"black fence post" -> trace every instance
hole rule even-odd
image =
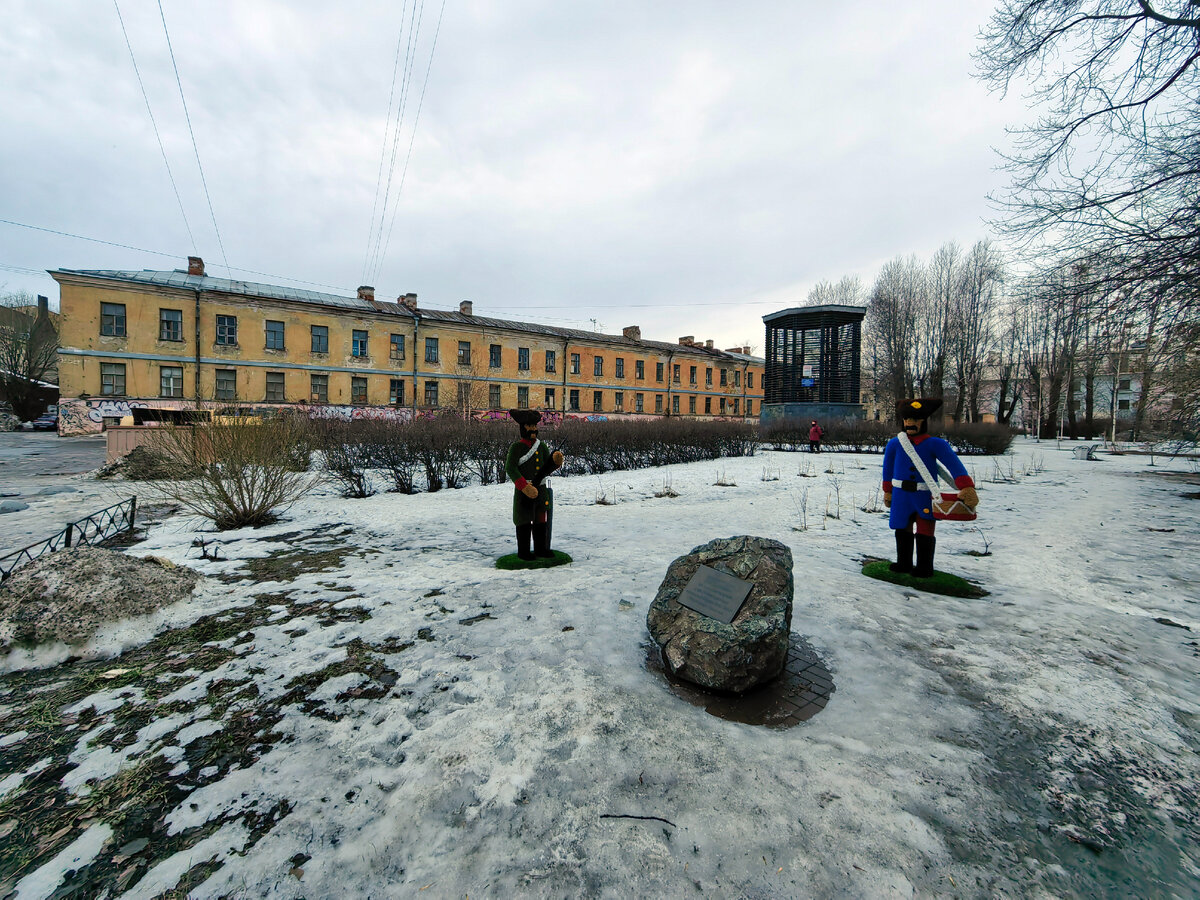
[[[71,548],[73,535],[73,523],[67,523],[65,530],[65,548]]]

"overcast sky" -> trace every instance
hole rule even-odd
[[[442,1],[374,3],[161,0],[213,210],[204,192],[156,0],[117,0],[183,205],[176,199],[112,0],[8,0],[0,39],[0,218],[168,254],[117,248],[0,223],[0,290],[58,295],[46,268],[172,269],[196,252],[212,274],[252,280],[284,285],[299,278],[349,293],[366,280],[383,299],[415,291],[422,306],[447,309],[468,298],[482,314],[606,331],[638,323],[647,339],[670,340],[689,333],[727,348],[748,341],[762,351],[764,314],[801,303],[815,282],[856,273],[869,285],[882,262],[902,253],[927,257],[947,239],[967,245],[987,235],[988,193],[1004,184],[995,148],[1006,146],[1005,127],[1026,117],[1020,96],[1002,100],[972,76],[971,55],[994,0],[926,0],[921,4],[606,0],[450,0]],[[393,166],[388,93],[404,104]],[[388,197],[380,251],[374,248],[385,191]]]

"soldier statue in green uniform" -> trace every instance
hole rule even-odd
[[[558,451],[552,452],[538,437],[538,426],[542,413],[527,409],[511,409],[508,414],[520,425],[521,439],[509,447],[505,463],[506,476],[514,483],[513,518],[517,536],[518,556],[521,560],[555,557],[550,548],[553,507],[553,491],[544,479],[563,464],[563,454]],[[533,550],[529,549],[532,537]]]

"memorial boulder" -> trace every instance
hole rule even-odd
[[[780,675],[788,655],[793,596],[792,555],[781,542],[747,535],[713,540],[672,561],[646,616],[649,632],[661,649],[664,665],[671,674],[710,689],[741,693]]]

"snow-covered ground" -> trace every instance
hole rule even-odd
[[[1054,444],[1020,441],[1006,458],[965,460],[981,489],[980,526],[940,524],[936,566],[980,583],[991,594],[971,601],[921,593],[862,577],[861,559],[893,552],[883,512],[864,512],[878,483],[879,456],[763,452],[751,458],[556,480],[555,547],[573,555],[573,565],[539,571],[499,572],[492,562],[513,549],[509,485],[347,501],[329,492],[303,500],[273,527],[211,535],[197,519],[170,517],[128,552],[159,555],[223,578],[202,590],[203,611],[224,606],[238,632],[210,645],[204,663],[90,695],[71,708],[90,712],[60,777],[71,798],[98,791],[119,773],[157,759],[178,791],[161,830],[175,842],[123,884],[126,897],[155,897],[190,872],[191,897],[627,897],[1194,896],[1200,892],[1197,670],[1200,666],[1200,475],[1194,462],[1128,455],[1083,462]],[[778,539],[793,550],[796,590],[793,625],[834,673],[835,691],[823,713],[786,731],[727,722],[679,698],[647,666],[645,614],[670,560],[711,539],[741,533]],[[136,854],[104,821],[87,821],[20,877],[18,897],[48,897],[72,871]],[[198,753],[260,709],[274,714],[224,758]],[[127,741],[101,741],[121,708],[150,704]],[[37,764],[0,784],[0,808],[38,774]],[[150,638],[129,625],[106,640],[134,646]],[[318,571],[287,569],[321,553]],[[3,752],[34,738],[8,734]]]

